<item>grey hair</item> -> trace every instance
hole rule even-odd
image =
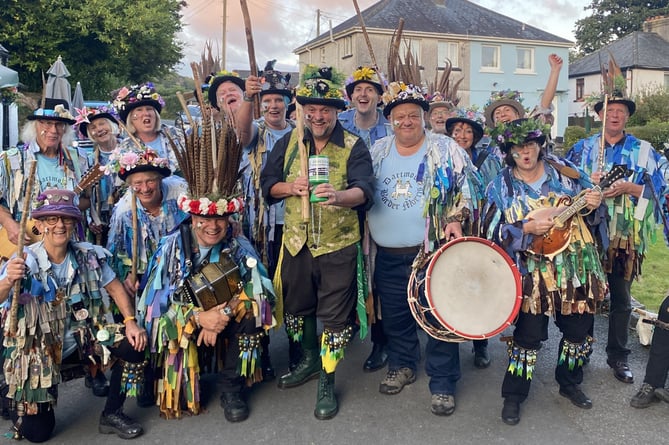
[[[110,126],[112,135],[116,136],[120,134],[120,129],[117,123],[114,121],[108,118],[99,118],[102,120],[106,121]],[[94,142],[98,142],[97,141],[95,137],[89,129],[88,134],[88,138]]]
[[[132,119],[130,117],[135,110],[133,109],[128,115],[125,125],[128,133],[134,135],[136,134],[136,129],[132,123]],[[160,132],[162,124],[160,114],[155,108],[151,107],[156,117],[156,122],[153,129],[156,132]]]
[[[37,142],[37,126],[38,120],[28,120],[22,128],[21,133],[21,140],[25,143]],[[65,123],[65,130],[61,138],[61,144],[63,147],[67,147],[71,146],[75,139],[75,134],[72,126]]]

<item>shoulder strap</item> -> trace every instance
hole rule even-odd
[[[192,245],[191,232],[189,224],[184,223],[179,225],[179,229],[183,244],[184,253],[185,257],[185,263],[188,270],[192,269]]]
[[[559,172],[559,173],[572,179],[579,179],[581,174],[575,169],[565,165],[563,165],[551,159],[544,158],[544,160]]]
[[[486,150],[481,150],[474,165],[477,169],[478,170],[481,166],[490,153]]]

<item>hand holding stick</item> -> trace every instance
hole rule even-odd
[[[25,242],[25,236],[28,217],[36,173],[37,161],[32,161],[27,181],[25,187],[25,191],[17,246],[17,256],[22,258]],[[10,309],[10,320],[9,335],[13,337],[16,336],[18,325],[18,302],[21,291],[22,280],[16,280],[13,291],[14,291]]]
[[[296,128],[298,139],[298,149],[300,164],[300,176],[307,177],[308,173],[307,158],[307,150],[304,141],[304,118],[302,105],[296,102]],[[310,218],[309,211],[309,200],[308,195],[302,195],[302,218],[304,222],[308,222]]]

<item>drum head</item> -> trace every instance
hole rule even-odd
[[[513,261],[500,247],[489,241],[481,238],[463,237],[450,242],[439,249],[430,263],[426,276],[426,297],[435,317],[447,329],[457,335],[467,339],[479,339],[488,338],[498,334],[514,321],[520,308],[522,293],[520,275]]]

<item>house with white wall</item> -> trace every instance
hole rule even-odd
[[[570,64],[569,69],[569,116],[585,116],[584,99],[591,94],[601,92],[601,65],[608,67],[610,55],[612,55],[619,66],[626,81],[626,92],[628,96],[634,98],[642,92],[662,87],[669,88],[669,17],[652,17],[643,24],[643,30],[634,32]],[[589,109],[589,115],[594,115],[593,111]]]

